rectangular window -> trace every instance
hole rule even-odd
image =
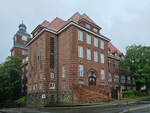
[[[64,66],[62,68],[62,77],[65,78],[66,74],[66,70]]]
[[[101,63],[104,64],[104,54],[101,54]]]
[[[108,74],[108,81],[111,82],[112,82],[112,76],[110,72]]]
[[[52,36],[50,39],[50,68],[52,68],[53,70],[54,66],[54,38]]]
[[[103,68],[101,71],[101,80],[104,80],[105,78],[105,73]]]
[[[49,86],[50,89],[55,89],[55,84],[54,83],[50,83]]]
[[[96,38],[94,38],[94,46],[97,47],[98,47],[98,39]]]
[[[87,41],[87,44],[91,44],[91,36],[87,34],[87,39],[86,37]]]
[[[64,82],[62,82],[62,88],[65,89],[66,87],[66,83]]]
[[[98,62],[98,52],[94,51],[94,61],[97,62]]]
[[[84,66],[80,64],[79,63],[78,70],[78,75],[81,77],[83,77],[84,71]]]
[[[93,28],[93,31],[97,33],[99,31],[95,28]]]
[[[86,24],[86,28],[90,29],[90,25],[88,24]]]
[[[119,83],[119,76],[120,75],[116,74],[114,76],[114,81],[115,83]]]
[[[83,32],[79,31],[78,32],[78,40],[83,41]]]
[[[78,46],[78,57],[83,58],[83,47],[82,46]]]
[[[126,81],[126,79],[124,75],[122,75],[121,78],[121,83],[125,83]]]
[[[50,74],[50,78],[54,79],[52,78],[54,78],[54,73],[52,71]]]
[[[101,44],[100,45],[101,49],[104,49],[104,42],[105,41],[101,40]]]
[[[40,85],[39,89],[42,89],[43,88],[43,84],[41,82],[40,84],[39,87]]]
[[[87,60],[91,60],[91,50],[89,49],[87,49]]]

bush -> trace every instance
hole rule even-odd
[[[132,97],[142,96],[143,95],[140,91],[134,90],[125,90],[127,91],[122,91],[123,97],[134,98]]]
[[[19,106],[24,106],[26,103],[27,97],[25,95],[24,97],[18,99],[14,102]]]

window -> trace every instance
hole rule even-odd
[[[54,38],[52,36],[50,39],[50,68],[52,68],[53,70],[54,66]]]
[[[84,72],[84,68],[83,65],[79,64],[78,69],[78,75],[81,77],[83,77]]]
[[[42,89],[43,88],[43,84],[41,82],[40,84],[39,87],[40,85],[39,89]]]
[[[87,49],[87,60],[91,60],[91,50],[89,49]]]
[[[100,45],[101,49],[104,49],[104,41],[101,40],[101,44]]]
[[[62,68],[62,77],[65,78],[66,74],[66,70],[64,66]]]
[[[121,86],[121,89],[124,90],[127,88],[125,86]]]
[[[96,38],[94,38],[94,46],[97,47],[98,47],[98,39]]]
[[[119,76],[120,75],[116,74],[114,76],[114,81],[115,83],[119,83]]]
[[[114,65],[115,68],[118,68],[119,67],[117,62],[115,62]]]
[[[130,84],[131,82],[131,77],[129,75],[127,78],[127,83]]]
[[[103,68],[101,71],[101,79],[104,80],[105,78],[105,73]]]
[[[90,29],[90,25],[88,24],[86,24],[86,28]]]
[[[93,31],[97,33],[99,31],[95,28],[93,28]]]
[[[54,73],[52,71],[50,74],[50,78],[54,79],[52,78],[54,78]]]
[[[54,83],[50,83],[49,86],[50,89],[55,89],[55,84]]]
[[[124,75],[122,75],[121,78],[121,83],[125,83],[126,81],[126,79]]]
[[[66,88],[66,83],[64,82],[62,82],[62,87],[63,89]]]
[[[38,85],[36,84],[34,84],[33,90],[37,90],[38,89]]]
[[[83,32],[79,31],[78,32],[78,40],[83,41]]]
[[[83,47],[82,46],[78,46],[78,57],[83,58]]]
[[[22,51],[22,55],[27,55],[27,51],[23,50]]]
[[[108,74],[108,81],[111,82],[112,82],[112,76],[110,72]]]
[[[13,49],[12,54],[13,57],[15,55],[15,51]]]
[[[91,36],[87,34],[87,39],[86,37],[87,41],[87,44],[91,44]]]
[[[112,64],[111,60],[109,58],[108,63],[109,68]]]
[[[104,54],[101,54],[101,63],[104,64]]]
[[[94,51],[94,61],[97,62],[98,62],[98,52]]]

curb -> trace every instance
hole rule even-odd
[[[125,110],[124,110],[121,112],[118,113],[125,113],[137,110],[143,109],[149,107],[150,107],[150,104],[146,104],[148,105],[138,106],[140,107],[129,108]]]

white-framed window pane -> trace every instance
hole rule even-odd
[[[78,57],[83,58],[83,47],[82,46],[78,46]]]
[[[104,64],[104,54],[99,55],[101,56],[101,63]]]
[[[98,30],[95,28],[93,28],[93,31],[97,33]]]
[[[98,52],[94,51],[94,61],[97,62],[98,62]]]
[[[87,44],[91,44],[91,36],[87,34]]]
[[[108,74],[108,81],[111,82],[112,82],[112,76],[110,72]]]
[[[79,31],[78,32],[78,40],[83,41],[83,32]]]
[[[41,83],[40,82],[39,89],[42,89],[43,88],[43,84]]]
[[[50,89],[55,89],[55,84],[54,83],[50,83],[49,86]]]
[[[105,41],[101,40],[101,44],[100,45],[101,49],[104,49],[104,42]]]
[[[98,39],[96,38],[94,38],[94,46],[97,47],[98,47]]]
[[[91,60],[91,50],[89,49],[87,49],[87,60]]]
[[[66,70],[64,66],[62,68],[62,77],[65,78],[66,74]]]
[[[78,66],[78,75],[81,77],[83,77],[84,71],[84,66],[80,64]]]
[[[66,88],[66,83],[64,82],[62,82],[62,87],[63,89]]]
[[[54,78],[54,73],[52,71],[50,74],[50,78]]]
[[[114,81],[115,83],[119,83],[119,76],[120,75],[116,74],[114,76]]]
[[[104,80],[105,78],[105,73],[103,68],[101,71],[101,79]]]
[[[126,79],[124,75],[122,75],[121,78],[121,83],[125,83]]]
[[[86,28],[90,29],[90,25],[88,24],[86,24]]]

